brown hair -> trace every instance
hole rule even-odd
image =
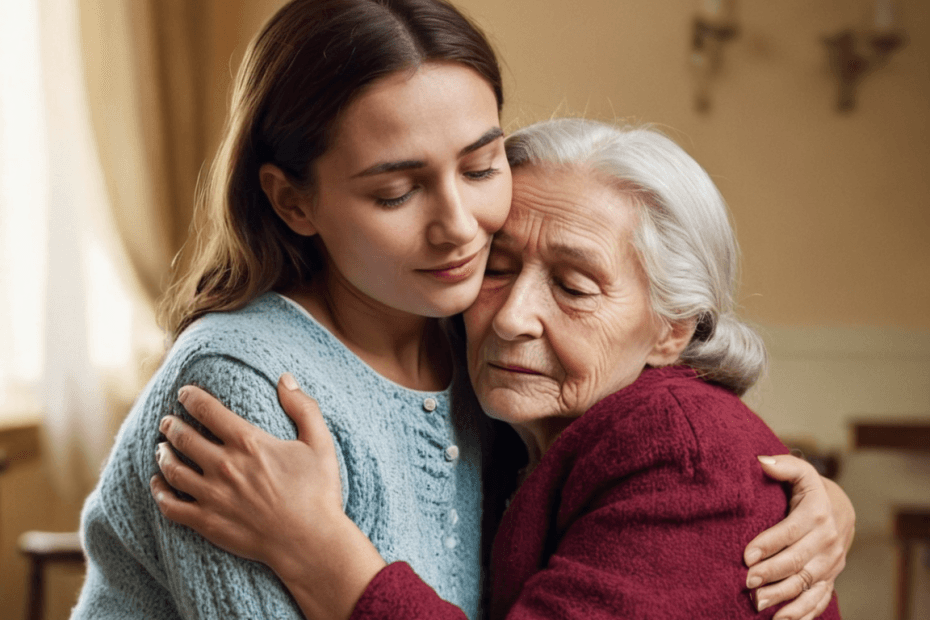
[[[450,61],[470,67],[487,80],[494,92],[499,112],[503,103],[502,82],[496,56],[482,33],[452,6],[440,0],[294,0],[278,10],[250,44],[236,78],[225,135],[208,176],[199,191],[196,221],[203,224],[197,231],[191,267],[171,286],[161,308],[163,322],[174,339],[198,317],[210,312],[238,309],[269,290],[287,288],[305,281],[324,264],[311,239],[294,233],[277,216],[260,186],[259,169],[265,162],[278,166],[296,186],[310,189],[314,183],[314,161],[327,150],[341,111],[373,81],[400,70],[414,69],[426,61]]]

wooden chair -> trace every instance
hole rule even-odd
[[[84,565],[85,559],[78,532],[68,532],[60,533],[37,531],[28,531],[19,536],[19,551],[30,560],[30,571],[27,610],[26,615],[27,620],[42,620],[44,616],[45,598],[45,567],[50,564],[59,564]]]
[[[911,580],[910,570],[911,564],[911,548],[913,543],[921,542],[925,544],[930,543],[930,509],[912,508],[898,508],[894,515],[894,534],[898,549],[897,587],[896,604],[898,620],[910,620]]]

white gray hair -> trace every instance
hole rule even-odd
[[[590,120],[565,118],[535,123],[512,134],[505,143],[512,168],[534,163],[588,169],[631,198],[639,211],[639,226],[633,239],[649,282],[653,312],[669,321],[695,320],[695,334],[681,356],[681,362],[694,368],[705,378],[741,395],[759,379],[768,364],[765,346],[760,336],[734,314],[734,299],[738,277],[739,250],[723,198],[705,170],[671,139],[651,128],[618,126]]]

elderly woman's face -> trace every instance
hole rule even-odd
[[[494,239],[484,281],[477,301],[464,313],[468,337],[469,374],[483,408],[491,416],[508,422],[541,440],[543,450],[559,430],[598,401],[635,381],[646,364],[661,365],[674,362],[678,352],[666,350],[670,328],[651,311],[648,284],[632,243],[637,214],[628,198],[587,171],[567,168],[525,166],[514,170],[512,208],[503,228]]]

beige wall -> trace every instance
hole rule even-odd
[[[698,0],[584,0],[575,3],[556,0],[459,0],[458,4],[486,30],[503,59],[506,91],[505,125],[512,129],[557,113],[650,122],[664,128],[693,154],[714,177],[732,209],[744,254],[742,301],[747,316],[764,324],[790,326],[885,326],[930,331],[930,173],[930,4],[921,0],[901,0],[899,21],[911,40],[884,68],[865,78],[858,91],[859,106],[851,115],[834,111],[836,88],[821,38],[849,26],[868,26],[872,3],[864,0],[742,2],[739,8],[740,37],[725,46],[722,71],[712,88],[713,111],[705,116],[694,111],[693,100],[694,73],[689,62],[690,26]],[[278,0],[241,1],[239,33],[247,36],[282,2]]]

